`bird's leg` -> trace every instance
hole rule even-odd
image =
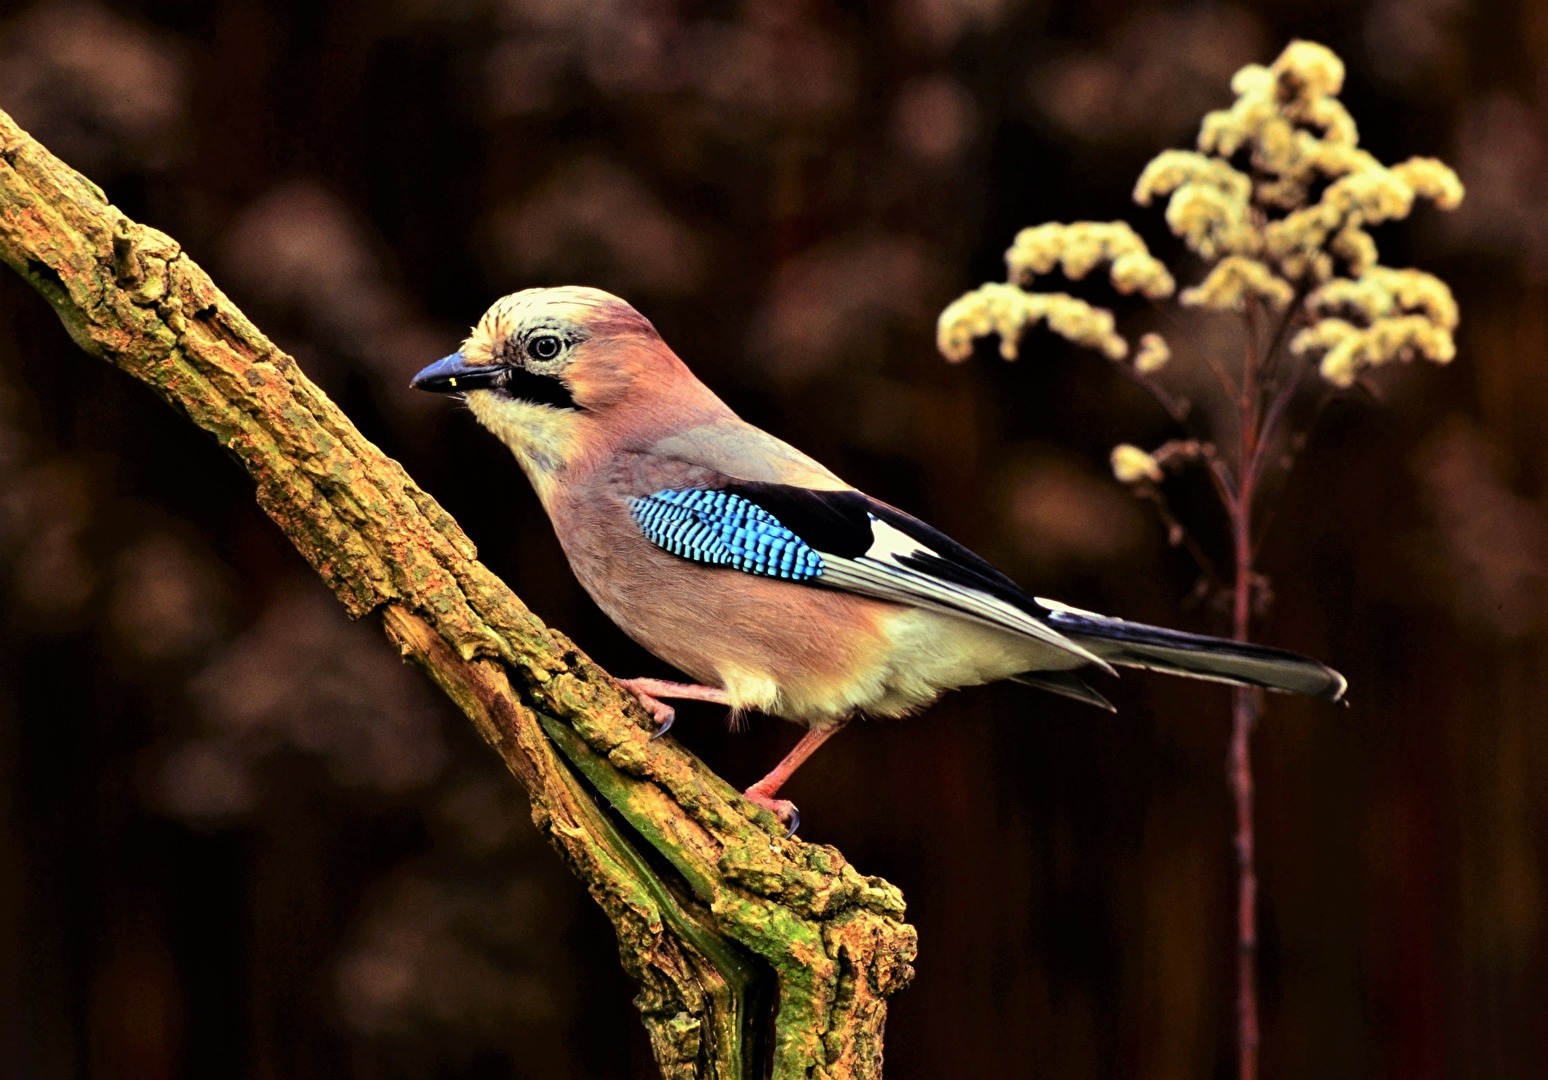
[[[798,768],[824,743],[844,726],[845,721],[809,729],[783,759],[762,779],[747,789],[743,795],[755,804],[772,812],[788,829],[787,836],[794,834],[800,823],[799,811],[791,801],[773,797],[780,788]]]
[[[731,702],[725,690],[701,685],[681,683],[649,678],[616,680],[620,685],[636,696],[643,706],[657,722],[658,727],[651,737],[651,741],[665,734],[671,727],[675,719],[675,710],[660,699],[668,698],[705,701],[730,706]]]

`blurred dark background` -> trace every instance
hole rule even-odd
[[[965,0],[701,3],[667,0],[146,0],[140,3],[0,3],[0,105],[130,214],[171,234],[375,439],[448,507],[520,596],[618,674],[667,674],[602,618],[576,586],[515,463],[461,411],[405,386],[417,367],[450,351],[495,296],[531,284],[592,283],[626,295],[729,403],[877,495],[931,519],[1041,593],[1130,617],[1219,631],[1215,614],[1187,602],[1193,571],[1106,471],[1110,446],[1168,437],[1160,414],[1097,358],[1041,337],[1014,366],[987,355],[951,368],[933,352],[934,315],[964,288],[1004,276],[1000,256],[1018,227],[1050,219],[1127,217],[1170,254],[1161,216],[1129,205],[1132,179],[1157,150],[1187,143],[1240,64],[1270,61],[1293,35],[1330,44],[1350,65],[1345,99],[1382,160],[1438,153],[1469,185],[1460,213],[1423,211],[1378,233],[1388,263],[1424,265],[1453,283],[1464,314],[1456,364],[1392,371],[1326,412],[1282,502],[1263,560],[1279,595],[1263,639],[1327,658],[1350,677],[1352,709],[1274,698],[1258,737],[1265,1076],[1541,1076],[1548,1053],[1543,771],[1548,545],[1543,379],[1548,323],[1548,7],[1446,0],[1242,4]],[[129,379],[75,350],[40,297],[0,275],[0,1077],[640,1078],[654,1075],[608,925],[535,834],[519,791],[461,717],[400,662],[373,625],[353,625],[254,504],[249,482],[215,446]],[[891,1009],[888,1076],[1228,1077],[1233,1072],[1232,872],[1225,691],[1157,676],[1112,685],[1116,717],[1010,685],[958,693],[913,721],[851,728],[792,783],[805,832],[903,887],[922,938],[918,978]],[[776,721],[729,734],[717,708],[687,705],[675,734],[739,786],[761,775],[795,737]],[[1208,545],[1222,537],[1206,499],[1177,494]]]

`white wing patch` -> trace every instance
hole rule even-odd
[[[863,558],[892,562],[899,556],[923,553],[935,554],[916,540],[889,524],[871,516],[870,520],[873,543],[865,553]]]
[[[964,617],[1028,636],[1114,674],[1109,663],[1027,612],[991,594],[934,576],[900,561],[903,557],[925,555],[940,557],[938,553],[893,526],[871,516],[873,542],[864,555],[850,559],[822,552],[824,571],[817,583],[838,587],[853,592]]]

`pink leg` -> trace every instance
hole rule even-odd
[[[818,728],[810,728],[786,756],[762,779],[747,789],[743,794],[753,803],[774,813],[788,828],[787,836],[793,835],[799,825],[800,817],[797,808],[789,801],[773,797],[789,778],[815,751],[844,726],[843,722]]]
[[[619,684],[634,694],[659,725],[650,739],[658,738],[669,730],[675,719],[675,710],[660,699],[698,700],[726,705],[731,705],[728,695],[723,689],[699,685],[680,683],[648,678],[617,680]]]

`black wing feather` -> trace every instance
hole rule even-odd
[[[815,490],[790,485],[762,482],[734,482],[717,488],[747,499],[773,514],[779,521],[813,548],[844,558],[856,558],[868,551],[873,541],[868,497],[855,490]]]
[[[979,590],[1042,619],[1049,611],[1002,572],[973,551],[928,524],[892,506],[854,490],[817,490],[765,482],[736,482],[723,488],[760,505],[814,548],[845,558],[857,558],[867,553],[874,541],[871,518],[884,522],[918,542],[924,551],[898,557],[898,562],[926,574],[960,586]]]
[[[938,607],[1040,640],[1050,647],[1111,671],[1103,659],[1049,627],[1046,609],[985,560],[920,520],[853,489],[817,490],[775,483],[735,481],[721,489],[762,507],[818,553],[830,557],[821,584],[926,607]],[[870,555],[878,545],[877,522],[919,544],[918,551],[899,551],[890,543],[882,554]]]

